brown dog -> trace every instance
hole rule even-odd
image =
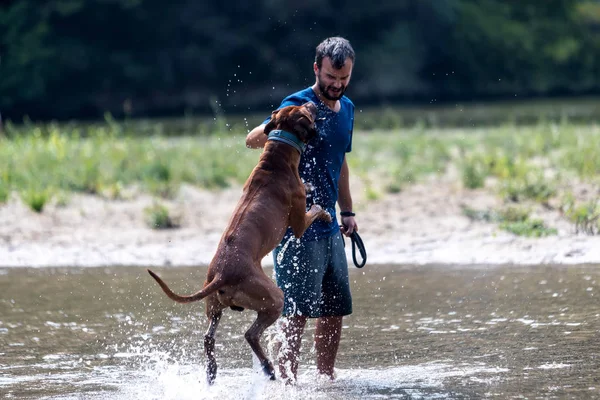
[[[180,303],[188,303],[206,298],[206,314],[211,322],[204,338],[205,353],[207,358],[207,380],[212,384],[216,376],[217,366],[214,350],[214,336],[224,308],[230,307],[235,310],[251,309],[257,312],[257,318],[244,336],[258,358],[264,371],[271,379],[275,379],[274,368],[260,345],[260,337],[268,326],[273,324],[281,314],[283,306],[283,293],[261,268],[261,260],[280,243],[289,226],[298,239],[318,217],[331,222],[331,216],[318,205],[314,205],[306,213],[306,192],[297,170],[304,145],[317,134],[314,124],[317,110],[313,102],[300,106],[289,106],[273,112],[271,120],[265,127],[265,134],[270,134],[259,161],[244,186],[242,196],[219,243],[216,253],[209,266],[207,276],[202,290],[190,296],[177,295],[155,274],[149,270],[150,275],[157,281],[169,298]]]

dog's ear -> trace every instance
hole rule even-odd
[[[278,121],[277,123],[277,118],[278,110],[274,110],[272,113],[270,121],[267,124],[264,129],[264,133],[267,135],[273,130],[276,128]]]

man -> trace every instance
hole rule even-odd
[[[318,106],[317,125],[319,137],[311,140],[301,158],[299,172],[305,184],[313,189],[307,192],[307,208],[313,203],[319,204],[333,216],[333,222],[317,221],[310,226],[300,240],[295,240],[289,231],[274,252],[275,273],[278,286],[283,290],[285,301],[283,330],[286,340],[280,344],[279,359],[280,376],[289,383],[297,379],[298,360],[303,332],[308,318],[316,318],[315,347],[318,373],[334,380],[334,366],[341,336],[342,317],[352,313],[352,303],[348,275],[348,266],[335,207],[337,201],[341,212],[342,233],[348,236],[358,229],[352,210],[352,200],[349,185],[349,170],[345,155],[351,148],[354,114],[354,105],[344,94],[350,80],[355,58],[354,50],[346,39],[339,37],[330,37],[317,46],[315,61],[313,67],[316,79],[314,85],[285,98],[279,108],[290,105],[299,105],[312,101]],[[246,145],[251,148],[262,148],[268,139],[263,130],[268,120],[247,134]]]

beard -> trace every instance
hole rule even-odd
[[[336,101],[342,98],[345,92],[346,88],[346,86],[341,86],[337,92],[333,86],[325,86],[319,78],[318,80],[318,86],[321,93],[327,100]]]

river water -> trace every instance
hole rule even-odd
[[[311,341],[315,326],[310,322],[306,332],[297,386],[267,381],[258,371],[243,336],[255,313],[226,310],[217,334],[217,358],[220,368],[215,385],[208,387],[204,380],[203,336],[207,325],[203,302],[183,305],[169,301],[143,268],[26,268],[0,269],[0,398],[19,399],[359,399],[600,398],[600,266],[480,266],[368,266],[362,269],[351,268],[354,314],[345,318],[335,383],[317,378]],[[194,292],[201,286],[207,268],[156,268],[176,292]],[[263,339],[268,347],[277,331],[273,327]]]

